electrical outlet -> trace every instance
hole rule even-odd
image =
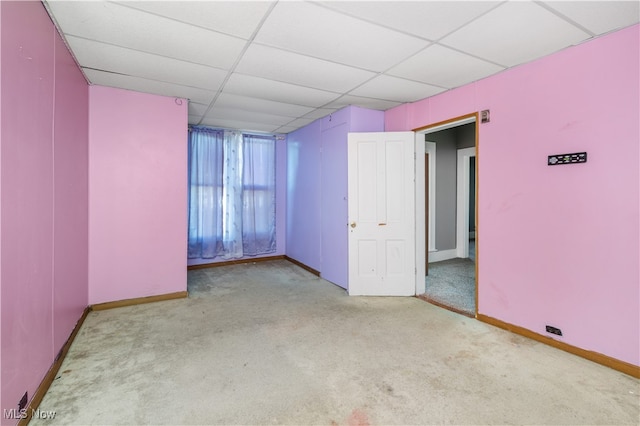
[[[558,328],[551,326],[547,325],[546,327],[546,331],[549,333],[554,334],[560,336],[562,336],[562,331]]]
[[[27,405],[28,399],[28,395],[26,391],[25,393],[19,402],[18,407],[19,411],[21,411],[25,409]]]

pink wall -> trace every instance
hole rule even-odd
[[[406,104],[385,113],[385,127],[387,131],[412,129],[484,109],[491,109],[491,123],[479,124],[478,259],[479,313],[544,334],[546,323],[561,328],[564,336],[557,339],[575,346],[607,355],[636,365],[640,364],[639,221],[639,176],[638,167],[640,131],[639,84],[639,29],[636,25],[463,87],[411,104]],[[547,155],[588,151],[588,163],[551,167],[546,165]]]
[[[15,408],[26,390],[30,399],[87,305],[87,284],[88,210],[87,128],[88,86],[65,47],[40,2],[0,2],[1,18],[1,125],[0,129],[1,175],[1,291],[2,299],[1,350],[1,410]],[[15,424],[15,420],[2,418],[2,424]]]
[[[88,86],[61,38],[56,33],[55,42],[56,62],[55,66],[54,135],[54,291],[54,315],[57,319],[54,323],[54,348],[60,348],[67,340],[81,313],[88,303],[88,108]]]
[[[186,291],[187,173],[187,100],[178,99],[98,86],[91,86],[89,104],[89,303],[93,304],[182,291]]]
[[[2,190],[1,192],[2,174],[2,99],[2,48],[1,50],[2,42],[2,7],[0,3],[0,411],[4,406],[4,400],[2,399],[4,384],[1,372],[3,371],[2,364],[2,348],[1,346],[3,342],[2,337],[2,324],[4,321],[2,315],[3,310],[2,309],[3,304],[2,300],[2,236],[1,215],[3,203],[2,202]]]

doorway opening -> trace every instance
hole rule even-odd
[[[416,294],[431,303],[474,318],[477,313],[477,290],[476,243],[478,238],[477,225],[477,173],[476,169],[477,141],[477,114],[466,116],[424,128],[415,130],[417,152],[425,152],[424,169],[417,167],[416,174],[416,213],[417,221],[418,250],[425,250],[417,259],[425,265],[417,264],[419,279],[424,276],[424,286],[416,282]]]

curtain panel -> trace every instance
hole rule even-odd
[[[275,137],[245,134],[235,131],[226,131],[200,127],[191,127],[189,134],[189,201],[188,258],[212,259],[218,257],[229,259],[272,253],[276,251],[275,224]]]

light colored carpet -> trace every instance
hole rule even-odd
[[[429,263],[428,275],[425,280],[425,295],[428,300],[432,300],[442,305],[449,307],[473,317],[476,313],[475,298],[476,287],[475,278],[475,263],[470,259],[457,258],[444,261]]]
[[[475,317],[476,311],[476,303],[475,260],[476,246],[475,239],[469,240],[469,258],[458,258],[437,262],[431,262],[429,265],[428,275],[425,279],[425,295],[422,297],[427,300],[452,309],[457,312],[464,314],[471,317]]]
[[[32,425],[200,424],[213,425],[261,425],[265,424],[320,425],[537,424],[541,425],[638,424],[640,382],[621,373],[413,298],[350,297],[341,289],[283,260],[189,272],[190,298],[89,313],[40,409],[57,411],[54,420],[33,420]]]

